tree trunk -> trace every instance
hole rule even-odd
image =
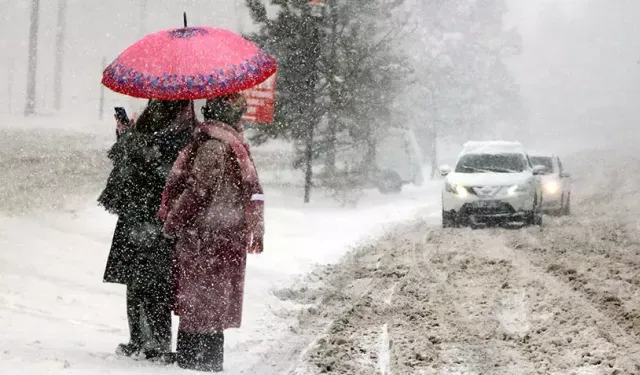
[[[304,202],[309,204],[310,200],[311,190],[312,186],[313,174],[312,168],[314,139],[314,129],[315,127],[311,120],[309,122],[306,137],[305,162],[305,185]]]
[[[36,79],[37,63],[39,12],[39,0],[32,0],[31,7],[29,41],[28,64],[26,97],[25,112],[25,116],[27,116],[35,114],[36,98]]]
[[[319,17],[310,16],[309,21],[313,37],[310,43],[311,45],[308,51],[310,57],[306,62],[309,68],[308,77],[305,83],[308,90],[308,95],[305,95],[307,103],[305,103],[306,121],[307,125],[306,138],[305,167],[305,187],[304,202],[309,204],[311,194],[313,175],[312,167],[314,143],[314,138],[315,128],[318,122],[317,116],[314,115],[316,108],[316,87],[318,80],[317,62],[320,56],[320,42]]]
[[[337,61],[337,37],[338,15],[338,8],[335,0],[329,0],[331,29],[330,39],[329,80],[330,110],[328,118],[328,139],[327,152],[325,162],[328,174],[332,174],[335,172],[336,154],[336,147],[338,120],[335,109],[339,100],[339,97],[336,85],[335,76]]]
[[[58,112],[61,108],[62,92],[63,69],[65,42],[66,16],[67,8],[67,0],[59,0],[58,17],[56,40],[54,77],[54,107]]]
[[[430,178],[432,180],[436,179],[438,169],[437,146],[437,133],[435,129],[435,123],[430,131],[429,140],[430,145],[429,150],[430,154],[431,174]]]
[[[376,167],[377,142],[376,136],[372,130],[373,129],[369,129],[366,134],[366,142],[367,148],[365,158],[365,174],[368,182],[373,180]]]

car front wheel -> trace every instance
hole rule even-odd
[[[562,210],[562,214],[565,216],[569,216],[571,213],[571,194],[568,194],[565,202],[564,203]]]
[[[400,176],[396,172],[388,170],[381,173],[377,182],[377,187],[379,191],[383,194],[389,194],[398,193],[402,191],[402,180]]]
[[[450,213],[443,210],[442,213],[442,228],[453,228],[457,226],[457,222],[454,215]]]

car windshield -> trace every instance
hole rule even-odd
[[[500,154],[467,154],[462,156],[459,160],[456,166],[455,172],[460,173],[485,173],[489,172],[506,173],[513,173],[522,172],[526,166],[526,160],[522,154],[514,153],[504,153]]]
[[[554,171],[552,159],[551,157],[547,157],[534,156],[530,158],[532,166],[541,165],[545,167],[545,173],[549,174],[550,173]]]

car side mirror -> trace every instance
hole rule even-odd
[[[439,172],[442,177],[446,177],[450,172],[451,174],[451,167],[447,165],[444,165],[439,168]]]
[[[560,178],[570,178],[571,176],[571,174],[566,172],[562,172],[561,174],[560,172]]]
[[[545,173],[547,169],[545,166],[541,165],[535,165],[533,168],[533,174],[536,175],[541,175]]]

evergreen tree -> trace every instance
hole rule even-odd
[[[247,36],[275,56],[279,64],[275,123],[270,126],[260,128],[264,130],[254,141],[262,141],[269,137],[281,137],[300,142],[308,136],[310,127],[314,130],[313,157],[324,156],[325,165],[330,172],[334,169],[336,153],[344,146],[351,147],[355,144],[375,145],[372,139],[379,127],[387,125],[393,114],[393,99],[404,84],[407,64],[395,50],[396,41],[402,36],[403,28],[390,21],[394,10],[402,1],[392,3],[382,0],[329,0],[326,6],[321,8],[319,17],[312,17],[312,8],[306,0],[272,0],[271,4],[277,6],[277,16],[269,20],[264,4],[259,0],[246,0],[254,21],[259,27],[258,32]],[[300,82],[315,74],[315,87]],[[314,45],[318,48],[317,55],[305,53]],[[307,100],[312,103],[302,108]]]

